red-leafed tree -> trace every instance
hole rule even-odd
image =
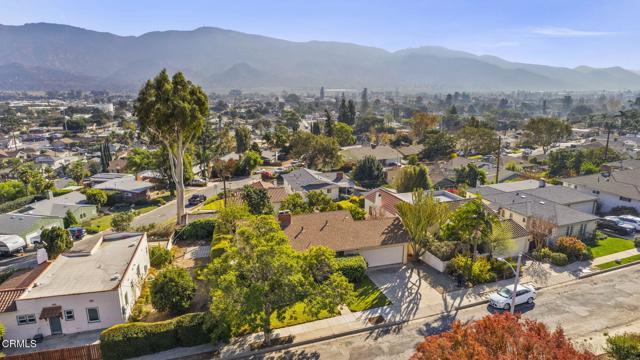
[[[566,360],[593,360],[597,357],[589,352],[576,349],[565,336],[562,329],[558,328],[554,331],[550,331],[543,323],[527,319],[521,319],[519,315],[513,315],[507,313],[486,316],[480,320],[465,324],[458,321],[454,322],[451,331],[426,337],[423,342],[417,345],[417,352],[412,356],[411,360],[518,360],[541,359]]]

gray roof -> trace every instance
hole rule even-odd
[[[569,207],[532,195],[515,192],[506,193],[484,196],[484,199],[490,202],[489,207],[495,210],[502,208],[508,209],[527,217],[534,217],[544,219],[560,226],[590,221],[597,220],[596,216],[573,209]]]
[[[368,146],[356,146],[345,148],[340,152],[348,159],[354,161],[360,160],[366,156],[372,156],[379,160],[394,160],[399,161],[400,158],[402,158],[402,154],[395,149],[387,145],[379,145],[374,147]]]
[[[120,173],[99,173],[92,176],[87,179],[88,180],[93,183],[99,183],[104,182],[115,179],[118,179],[131,176],[130,174]]]
[[[65,216],[67,210],[74,210],[81,207],[93,207],[93,205],[86,203],[86,196],[78,191],[74,191],[51,199],[47,199],[30,204],[21,212],[35,215],[54,216],[61,217]]]
[[[522,191],[522,193],[526,193],[532,195],[563,205],[567,205],[590,201],[596,201],[597,197],[592,195],[583,193],[574,189],[557,185],[547,185],[547,186]]]
[[[0,234],[24,236],[32,232],[39,230],[44,227],[51,226],[63,226],[62,219],[58,217],[41,216],[26,214],[10,213],[8,214],[0,214]]]
[[[581,185],[591,189],[606,192],[620,196],[626,197],[631,199],[640,200],[640,168],[636,169],[617,171],[612,172],[608,177],[607,174],[595,174],[563,179],[563,182],[567,184]]]
[[[539,180],[521,180],[523,181],[518,181],[503,183],[487,185],[487,187],[491,187],[491,188],[505,192],[521,191],[531,189],[537,188],[541,185]]]
[[[305,168],[301,168],[287,174],[281,175],[288,185],[290,185],[293,191],[308,191],[317,190],[329,187],[354,187],[355,185],[353,181],[348,178],[343,173],[343,177],[341,180],[337,178],[338,172],[323,173]]]
[[[134,193],[138,193],[146,191],[150,189],[155,186],[154,184],[146,181],[138,181],[132,176],[128,176],[126,177],[114,179],[95,185],[94,188],[104,190],[121,191]]]

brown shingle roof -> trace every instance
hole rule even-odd
[[[506,219],[508,220],[503,220],[502,223],[506,228],[510,230],[514,239],[522,237],[525,237],[530,235],[528,231],[523,227],[521,226],[511,219]]]
[[[62,308],[59,304],[58,306],[43,307],[40,314],[39,319],[48,319],[54,317],[62,317]]]
[[[0,286],[0,312],[10,312],[16,310],[15,300],[20,297],[23,293],[46,269],[51,263],[49,262],[45,262],[31,269],[18,271],[12,275],[4,282]]]
[[[267,192],[270,199],[271,203],[279,203],[285,200],[288,196],[289,195],[285,187],[274,187],[270,188],[267,188]]]
[[[0,291],[0,312],[9,312],[17,310],[16,306],[15,301],[18,297],[20,297],[25,290],[23,289],[16,290],[8,290]]]
[[[342,210],[329,212],[298,215],[292,215],[291,224],[284,228],[284,232],[288,237],[293,248],[299,251],[304,250],[312,246],[326,246],[336,251],[354,250],[387,245],[406,243],[411,241],[399,218],[387,218],[357,221],[353,220],[349,212]]]

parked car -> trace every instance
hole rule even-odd
[[[512,299],[511,297],[513,292],[513,285],[509,285],[499,290],[495,293],[490,296],[490,300],[489,305],[493,307],[506,310],[510,310]],[[524,284],[517,287],[516,297],[515,302],[516,306],[520,304],[527,303],[532,304],[536,297],[536,292],[534,287],[529,285]]]
[[[206,201],[207,197],[203,194],[193,194],[188,200],[188,204],[192,206],[193,206],[197,205]]]
[[[619,235],[632,235],[635,231],[635,226],[626,223],[618,218],[614,216],[608,216],[598,220],[597,224],[597,228],[601,230],[607,230]]]
[[[191,186],[201,187],[205,187],[207,185],[207,181],[205,179],[199,178],[195,178],[188,184]]]
[[[69,233],[73,239],[74,241],[80,240],[85,236],[86,232],[84,228],[79,226],[77,227],[72,227],[68,228]]]
[[[640,230],[640,217],[633,216],[631,215],[622,215],[618,217],[621,221],[622,221],[630,225],[634,226],[636,231]]]

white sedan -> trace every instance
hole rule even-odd
[[[489,305],[493,307],[506,310],[510,310],[512,300],[513,286],[514,285],[510,285],[499,290],[495,293],[491,295]],[[536,292],[534,287],[530,285],[523,284],[518,286],[516,295],[515,304],[517,305],[525,303],[532,304],[536,297]]]

